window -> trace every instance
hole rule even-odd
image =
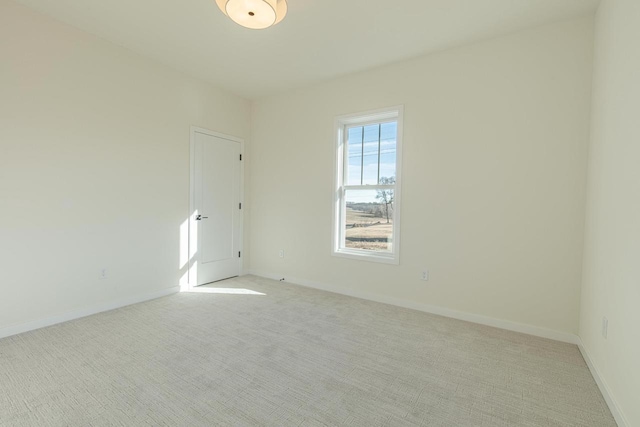
[[[399,263],[400,189],[401,145],[402,125],[402,106],[390,109],[340,117],[336,121],[336,162],[334,206],[333,254],[352,258],[391,263]]]

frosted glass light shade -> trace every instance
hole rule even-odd
[[[287,5],[286,0],[215,0],[220,9],[235,22],[242,26],[252,29],[263,29],[276,24],[282,20],[286,14],[287,10]]]

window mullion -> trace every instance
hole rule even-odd
[[[343,188],[345,190],[394,190],[396,187],[395,183],[391,185],[344,185]]]
[[[378,145],[378,162],[377,167],[378,165],[377,175],[377,179],[376,183],[380,185],[380,172],[381,152],[381,124],[378,124],[379,128]]]
[[[361,141],[361,179],[360,183],[361,185],[365,182],[363,181],[364,167],[364,127],[363,125],[361,136],[362,134]]]

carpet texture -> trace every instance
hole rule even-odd
[[[606,427],[616,425],[576,346],[387,305],[286,284],[247,275],[211,285],[208,293],[182,293],[0,340],[0,425],[7,426],[255,426],[583,426]],[[242,288],[265,295],[243,293]]]

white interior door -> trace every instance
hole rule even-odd
[[[194,229],[190,232],[191,239],[196,238],[198,243],[189,245],[196,251],[192,256],[193,266],[191,270],[196,278],[189,276],[190,283],[196,286],[240,275],[241,265],[241,229],[242,225],[241,202],[241,142],[230,137],[226,137],[203,130],[193,129],[192,134],[192,217],[190,223]]]

